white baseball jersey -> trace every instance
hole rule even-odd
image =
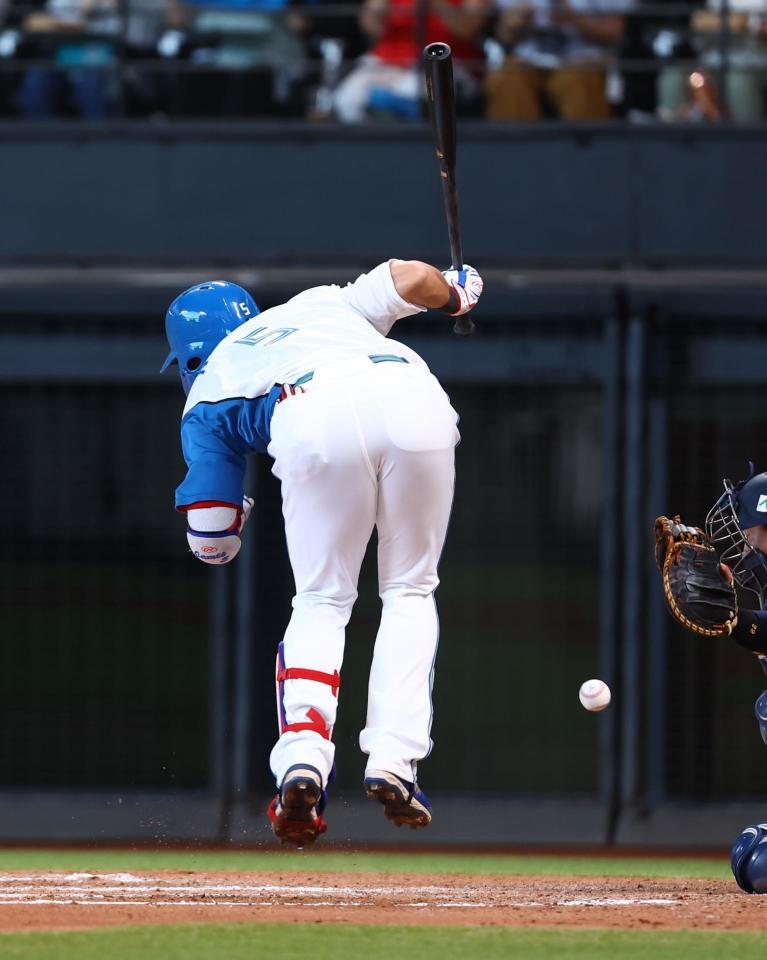
[[[235,398],[252,398],[264,395],[276,384],[291,383],[323,363],[368,355],[394,352],[414,364],[426,366],[419,356],[406,346],[385,338],[395,321],[427,309],[407,302],[397,293],[391,274],[389,262],[385,262],[343,288],[335,285],[310,288],[283,304],[265,311],[236,329],[216,347],[193,384],[184,411],[185,416],[198,402],[212,403]]]

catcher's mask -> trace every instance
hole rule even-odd
[[[706,533],[719,555],[720,561],[730,568],[736,583],[742,588],[754,592],[763,606],[767,584],[767,555],[750,544],[744,532],[749,528],[767,526],[767,473],[754,474],[753,464],[749,462],[750,474],[746,480],[735,483],[727,479],[723,480],[724,492],[708,513],[705,523]]]
[[[744,829],[735,841],[731,850],[731,865],[734,876],[739,886],[747,893],[763,894],[767,892],[767,824],[762,823],[749,826]]]

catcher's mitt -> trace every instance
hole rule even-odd
[[[655,559],[662,576],[665,599],[672,614],[684,627],[702,636],[717,637],[731,634],[738,612],[737,596],[731,579],[722,568],[717,553],[701,529],[683,525],[679,516],[672,519],[662,516],[655,520]]]

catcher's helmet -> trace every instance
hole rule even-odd
[[[729,567],[737,584],[744,589],[754,592],[763,606],[767,582],[767,556],[760,550],[750,544],[743,532],[749,528],[767,525],[767,473],[754,474],[754,466],[749,462],[750,474],[746,480],[735,483],[727,479],[723,480],[725,491],[709,511],[705,524],[707,535],[718,552],[721,562]]]
[[[195,377],[201,372],[205,362],[217,344],[243,323],[258,315],[260,311],[250,294],[240,286],[226,281],[210,281],[188,288],[171,303],[166,315],[166,334],[171,349],[161,369],[163,373],[172,363],[177,363],[184,391],[188,394]]]
[[[767,892],[767,822],[749,826],[744,829],[735,841],[731,850],[731,865],[734,876],[738,884],[745,892],[762,894]]]

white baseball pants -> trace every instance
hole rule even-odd
[[[445,537],[454,491],[454,447],[458,441],[457,416],[440,384],[424,367],[398,362],[373,362],[364,357],[320,366],[304,392],[289,397],[276,406],[271,425],[273,472],[281,481],[287,543],[296,586],[292,616],[283,642],[283,666],[288,678],[277,684],[280,728],[297,726],[282,733],[271,754],[271,768],[279,785],[292,764],[311,764],[321,772],[325,786],[334,762],[332,728],[336,718],[337,690],[332,684],[334,674],[341,671],[346,627],[356,598],[360,566],[374,526],[378,528],[378,573],[382,612],[370,674],[366,725],[360,736],[360,747],[368,756],[367,769],[386,770],[412,782],[417,761],[430,753],[431,693],[439,624],[433,595],[438,583],[437,568]],[[291,672],[310,672],[326,679],[291,677]]]

